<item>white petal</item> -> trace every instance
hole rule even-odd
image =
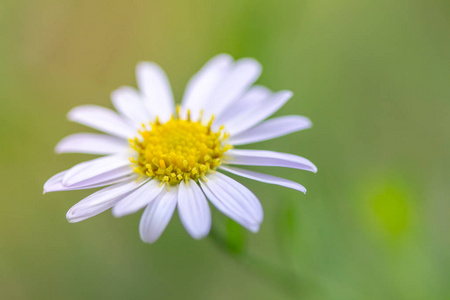
[[[51,179],[48,179],[44,185],[43,190],[43,194],[50,192],[57,191],[61,191],[66,190],[66,186],[65,188],[62,184],[62,180],[65,175],[67,172],[68,171],[64,171],[59,173],[58,173],[50,178]]]
[[[129,160],[129,156],[122,154],[117,154],[99,158],[81,163],[69,169],[63,179],[63,185],[68,186],[73,186],[81,183],[90,184],[94,184],[105,181],[126,176],[133,173],[133,169]]]
[[[149,112],[154,116],[158,116],[160,120],[165,121],[169,120],[174,110],[174,100],[169,82],[165,73],[157,64],[150,62],[142,62],[137,65],[136,72],[137,79],[139,88],[145,97],[144,98],[144,103]]]
[[[136,90],[130,87],[122,87],[111,93],[112,102],[118,112],[119,112],[133,124],[135,128],[141,128],[143,123],[148,123],[151,119],[150,115],[147,111],[141,98],[141,97]]]
[[[257,232],[263,219],[263,212],[261,204],[254,194],[244,186],[231,178],[218,172],[207,175],[207,181],[200,181],[203,190],[209,199],[217,209],[251,231],[253,232]]]
[[[177,202],[177,195],[178,191],[176,187],[171,186],[169,191],[163,191],[155,200],[150,202],[144,212],[141,218],[139,227],[140,233],[141,238],[144,242],[151,243],[155,242],[160,236],[165,229],[171,218],[175,209]]]
[[[59,142],[55,148],[56,153],[76,153],[99,154],[101,155],[112,154],[120,152],[126,152],[129,148],[129,144],[127,141],[111,136],[102,134],[86,133],[77,133],[66,137]]]
[[[132,176],[116,178],[106,181],[99,182],[94,184],[88,183],[83,184],[83,183],[68,187],[63,185],[62,181],[64,177],[67,173],[67,171],[64,171],[57,174],[52,177],[45,183],[43,194],[50,192],[63,191],[75,190],[88,189],[106,186],[124,181],[130,178],[134,178],[137,176]]]
[[[197,183],[192,180],[191,179],[188,186],[183,180],[179,185],[178,198],[178,210],[180,219],[186,230],[194,239],[199,239],[204,237],[209,233],[211,226],[211,213],[207,202],[205,196]]]
[[[262,104],[264,100],[268,99],[272,94],[270,90],[263,86],[255,85],[248,90],[242,97],[230,106],[219,116],[214,119],[214,123],[219,127],[224,124],[231,122],[234,118],[240,118],[240,116],[245,115],[252,111],[258,106]]]
[[[160,186],[160,182],[157,180],[152,180],[147,183],[132,193],[128,195],[120,201],[114,206],[112,212],[115,217],[121,217],[138,211],[144,207],[156,198],[161,192],[165,186],[164,185]]]
[[[239,145],[253,143],[257,142],[271,139],[285,135],[290,133],[309,128],[313,125],[308,118],[300,116],[284,116],[282,117],[276,118],[268,120],[256,126],[238,134],[231,137],[228,142],[233,145]]]
[[[227,161],[229,164],[240,165],[270,166],[284,167],[300,169],[314,172],[317,172],[317,168],[313,163],[306,159],[302,157],[290,154],[271,151],[261,150],[244,150],[240,149],[238,150],[231,150],[227,151],[227,155],[231,159]]]
[[[226,167],[222,165],[220,168],[221,169],[234,174],[254,180],[266,183],[278,185],[297,190],[303,193],[306,193],[306,188],[299,184],[300,183],[295,182],[282,178],[261,173],[243,169],[228,166]]]
[[[73,108],[68,114],[69,120],[79,123],[110,134],[119,137],[126,139],[133,138],[137,133],[136,129],[135,129],[127,123],[117,114],[113,111],[109,109],[103,107],[92,105],[85,105]]]
[[[249,111],[245,114],[241,115],[237,118],[232,119],[229,123],[225,124],[225,130],[233,136],[250,128],[262,121],[273,114],[287,102],[292,96],[292,92],[288,91],[281,91],[274,94],[261,104],[256,106],[254,110]]]
[[[256,60],[249,58],[245,58],[238,60],[233,68],[226,76],[204,105],[204,114],[206,121],[213,115],[220,117],[221,113],[228,107],[230,106],[242,96],[249,87],[257,80],[261,73],[262,69],[261,65]]]
[[[182,102],[182,111],[184,115],[189,108],[193,120],[198,120],[200,112],[206,102],[211,99],[212,94],[218,85],[222,82],[224,77],[227,75],[233,64],[233,58],[226,54],[221,54],[216,56],[206,63],[197,74],[194,75],[187,85]]]
[[[141,180],[137,181],[135,177],[123,183],[113,185],[98,191],[85,198],[73,206],[67,213],[66,217],[68,221],[72,223],[82,221],[98,214],[112,207],[122,198],[146,182],[146,180]]]

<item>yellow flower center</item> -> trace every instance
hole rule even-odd
[[[177,118],[172,117],[168,122],[161,124],[157,119],[154,123],[150,123],[151,129],[149,130],[145,128],[139,131],[140,137],[130,141],[130,146],[138,152],[138,159],[130,158],[131,162],[135,165],[134,171],[142,176],[148,176],[159,180],[162,184],[167,183],[171,185],[179,184],[184,179],[187,183],[191,179],[196,181],[200,178],[203,178],[208,172],[212,172],[220,166],[224,158],[224,153],[233,147],[224,142],[228,138],[228,134],[223,131],[223,126],[216,132],[212,131],[211,127],[213,119],[205,126],[199,121],[183,120],[179,118],[177,113]]]

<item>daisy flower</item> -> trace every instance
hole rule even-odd
[[[263,86],[253,85],[260,75],[262,67],[255,59],[245,58],[235,61],[228,55],[222,54],[210,59],[188,83],[180,106],[175,106],[169,82],[163,70],[157,64],[145,62],[138,64],[136,71],[139,90],[129,87],[122,87],[111,93],[112,102],[118,113],[110,109],[93,105],[78,106],[67,114],[70,120],[106,133],[79,133],[68,136],[56,145],[56,153],[86,153],[104,156],[77,165],[50,178],[44,185],[44,192],[76,190],[104,187],[74,205],[67,213],[68,222],[79,222],[111,208],[114,216],[121,217],[144,209],[139,228],[142,240],[149,243],[156,241],[165,229],[176,208],[183,226],[193,238],[199,239],[208,235],[211,227],[211,212],[207,199],[220,211],[252,232],[257,232],[263,219],[263,209],[258,199],[249,189],[223,173],[229,173],[270,184],[280,185],[305,193],[306,189],[298,183],[285,179],[236,167],[240,165],[285,167],[317,172],[317,167],[307,159],[291,154],[262,150],[237,149],[236,146],[267,140],[311,127],[310,119],[300,116],[286,116],[265,120],[286,103],[293,96],[290,91],[272,92]]]

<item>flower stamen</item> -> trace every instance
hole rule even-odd
[[[170,120],[163,124],[156,118],[155,122],[150,123],[150,130],[145,125],[139,132],[140,136],[130,140],[130,146],[138,152],[138,159],[130,158],[130,160],[135,166],[134,171],[142,176],[149,176],[161,181],[161,184],[167,183],[172,186],[178,184],[183,180],[187,182],[191,180],[197,181],[208,173],[213,172],[222,164],[224,157],[224,153],[233,147],[225,142],[229,135],[224,130],[223,125],[215,133],[212,128],[213,116],[205,127],[200,120],[195,122],[191,120],[190,112],[188,111],[186,120],[179,118],[180,111],[177,107],[176,114]]]

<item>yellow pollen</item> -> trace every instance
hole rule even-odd
[[[233,147],[225,143],[228,136],[223,127],[214,133],[211,127],[213,121],[213,117],[206,126],[202,125],[201,121],[183,120],[178,117],[179,113],[177,109],[177,118],[172,117],[169,121],[163,124],[157,119],[154,123],[150,123],[151,128],[150,130],[143,126],[143,130],[139,131],[141,137],[130,140],[130,146],[138,152],[138,159],[130,158],[130,161],[135,165],[134,171],[142,176],[147,176],[159,180],[162,184],[167,183],[171,185],[179,184],[183,179],[187,182],[191,179],[196,181],[200,178],[204,178],[208,172],[214,172],[221,164],[224,158],[224,153]]]

